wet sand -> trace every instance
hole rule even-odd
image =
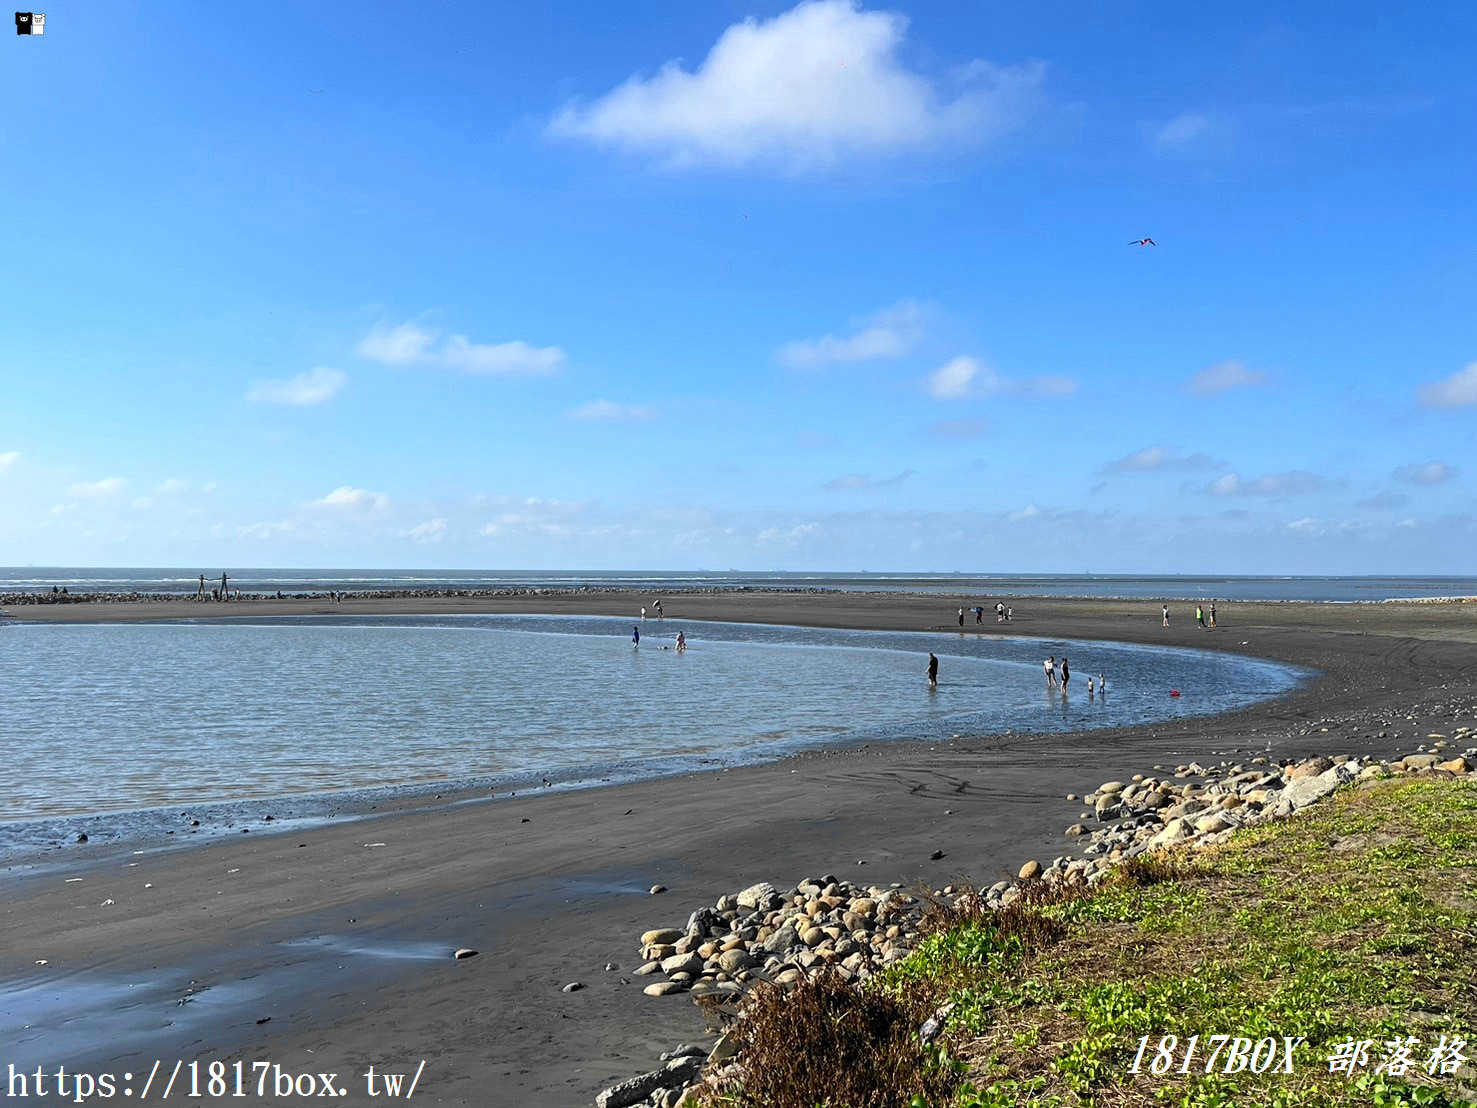
[[[1082,810],[1062,797],[1161,764],[1235,756],[1405,752],[1475,711],[1469,676],[1477,657],[1477,608],[1459,604],[1220,604],[1218,631],[1197,630],[1191,605],[1172,605],[1172,628],[1161,628],[1157,601],[1019,600],[1012,624],[967,622],[964,633],[1130,641],[1237,651],[1318,668],[1323,676],[1286,698],[1220,717],[1084,735],[1013,735],[813,753],[762,766],[579,791],[454,804],[421,801],[359,821],[281,833],[236,835],[190,850],[88,859],[89,844],[68,845],[54,869],[0,876],[0,1033],[24,1010],[36,1028],[0,1036],[0,1075],[7,1063],[143,1075],[156,1060],[273,1062],[292,1072],[336,1071],[352,1102],[369,1104],[361,1074],[371,1065],[409,1074],[426,1061],[415,1097],[449,1105],[589,1105],[600,1088],[653,1066],[659,1052],[701,1036],[703,1020],[688,998],[641,996],[635,937],[650,926],[680,926],[692,910],[760,879],[785,884],[826,871],[873,883],[991,881],[1033,856],[1045,861],[1071,849],[1061,832]],[[22,618],[78,620],[329,614],[550,613],[630,616],[656,594],[584,594],[470,599],[45,605],[11,610]],[[955,611],[964,598],[757,593],[661,594],[668,617],[890,630],[939,630],[941,646],[959,632]],[[461,945],[482,952],[462,962],[449,957]],[[580,691],[551,689],[575,705]]]

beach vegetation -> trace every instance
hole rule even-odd
[[[906,958],[857,987],[830,975],[800,986],[787,1001],[778,989],[749,1004],[738,1025],[753,1024],[742,1094],[730,1104],[837,1108],[926,1105],[935,1108],[1131,1106],[1320,1108],[1348,1104],[1458,1108],[1477,1098],[1477,787],[1459,780],[1390,778],[1343,790],[1293,819],[1243,829],[1217,848],[1141,856],[1118,866],[1093,888],[1029,882],[1015,904],[992,913],[971,890],[926,915],[922,937]],[[1426,1066],[1433,1046],[1465,1039],[1465,1061],[1443,1070]],[[1347,1068],[1331,1068],[1332,1058],[1362,1042],[1366,1057]],[[1390,1066],[1395,1044],[1413,1044],[1411,1064]],[[806,1074],[799,1100],[777,1090]],[[926,1042],[919,1032],[932,1015],[942,1028]]]

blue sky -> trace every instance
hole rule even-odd
[[[51,4],[42,38],[8,37],[0,48],[0,178],[10,211],[0,272],[0,564],[1284,573],[1469,573],[1477,431],[1476,9],[1466,5],[1284,5],[1263,11],[1150,3],[996,5],[815,3],[309,4],[282,14],[181,4]]]

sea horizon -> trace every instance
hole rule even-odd
[[[64,590],[70,593],[194,594],[203,574],[205,589],[219,586],[223,571],[233,592],[260,593],[485,591],[600,589],[664,592],[737,589],[792,589],[809,591],[938,593],[954,595],[1279,601],[1368,602],[1477,596],[1477,576],[1426,574],[1399,575],[1207,574],[1203,573],[1077,574],[980,572],[674,570],[393,569],[338,567],[297,568],[265,567],[193,569],[182,567],[24,567],[0,567],[0,596],[21,596]]]

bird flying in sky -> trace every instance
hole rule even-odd
[[[1128,244],[1130,245],[1145,246],[1155,246],[1157,245],[1152,238],[1142,238],[1144,239],[1134,240]]]

